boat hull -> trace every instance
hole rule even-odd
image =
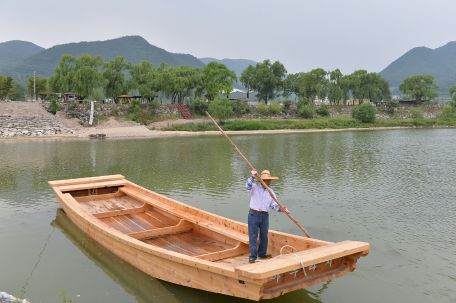
[[[359,257],[367,255],[369,247],[368,243],[354,242],[349,243],[341,242],[336,244],[324,241],[304,238],[273,231],[269,235],[270,246],[267,250],[276,254],[285,244],[298,248],[299,263],[293,254],[251,265],[247,263],[231,266],[221,263],[222,259],[237,261],[247,259],[242,256],[248,243],[247,228],[245,224],[208,213],[151,192],[128,181],[114,181],[102,182],[95,178],[81,184],[82,179],[49,182],[56,193],[57,201],[70,219],[82,230],[99,243],[127,262],[153,277],[180,285],[226,295],[253,300],[270,299],[298,289],[309,287],[328,280],[343,276],[348,272],[354,270]],[[103,223],[100,219],[114,215],[120,216],[118,211],[91,213],[81,206],[83,201],[90,200],[92,193],[94,201],[103,195],[103,190],[121,191],[119,189],[144,203],[142,208],[138,207],[133,211],[126,209],[120,214],[138,212],[152,206],[173,214],[192,226],[193,230],[230,244],[238,242],[236,247],[209,254],[198,256],[190,256],[174,251],[170,251],[168,247],[160,247],[138,240],[144,232],[132,232],[125,234]],[[176,230],[179,225],[158,229],[159,233],[171,229]],[[268,269],[260,267],[264,263]],[[145,231],[150,234],[156,231]],[[78,198],[81,194],[86,196]]]

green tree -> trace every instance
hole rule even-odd
[[[201,80],[197,81],[199,82],[197,93],[200,97],[203,93],[208,100],[213,100],[220,92],[228,97],[233,88],[233,83],[238,81],[236,74],[233,70],[229,70],[224,64],[213,61],[205,66],[201,71]]]
[[[9,97],[11,100],[15,100],[17,101],[23,99],[25,96],[26,89],[22,83],[15,81],[13,81],[12,84],[13,86],[9,93]]]
[[[35,76],[35,90],[36,94],[43,93],[47,91],[47,84],[48,80],[46,78],[42,78],[38,76]],[[34,95],[34,76],[32,75],[27,75],[28,82],[27,83],[27,91],[29,95],[35,97],[33,98],[37,98]]]
[[[414,75],[403,80],[403,81],[399,86],[399,90],[403,93],[407,95],[411,96],[415,99],[417,103],[426,102],[435,99],[439,94],[433,91],[440,87],[435,83],[433,75]]]
[[[79,99],[83,100],[92,94],[97,87],[103,86],[104,81],[103,76],[99,69],[103,64],[102,57],[100,56],[93,57],[87,54],[83,54],[76,59],[75,63],[74,86],[74,91],[79,97]]]
[[[231,103],[227,98],[220,97],[216,97],[209,105],[208,112],[214,117],[220,120],[222,124],[223,120],[227,119],[233,115],[233,111]]]
[[[49,79],[49,86],[50,90],[56,92],[60,93],[73,92],[74,86],[75,86],[74,82],[75,64],[76,58],[71,55],[64,54],[59,61],[58,66],[54,69],[54,73]]]
[[[451,98],[452,96],[452,100],[451,105],[454,107],[456,107],[456,85],[452,86],[451,86],[449,90],[450,96]]]
[[[160,70],[159,76],[161,89],[164,94],[171,99],[173,103],[183,104],[185,97],[189,97],[192,96],[194,89],[201,85],[201,78],[200,69],[194,69],[188,66],[180,66],[176,68],[171,67],[165,70]]]
[[[280,92],[284,90],[284,81],[287,71],[282,63],[277,61],[272,64],[270,60],[266,59],[261,63],[257,63],[256,66],[250,65],[242,72],[240,79],[241,83],[246,87],[248,82],[251,89],[257,92],[257,96],[260,100],[264,100],[266,105],[270,99],[274,99]]]
[[[126,72],[132,69],[132,63],[128,61],[127,63],[124,56],[119,56],[108,62],[103,64],[104,71],[103,72],[103,77],[105,80],[103,83],[103,88],[105,92],[106,97],[116,100],[117,96],[126,94],[129,89],[128,83],[129,85],[132,82],[127,83],[125,73]]]
[[[389,86],[381,76],[376,73],[369,73],[365,70],[357,70],[349,76],[350,80],[350,87],[353,97],[361,102],[364,99],[369,99],[370,101],[379,100],[383,99],[384,90],[386,85],[388,86],[387,90],[389,91]]]
[[[328,87],[327,92],[328,90],[328,98],[332,104],[339,104],[342,99],[343,101],[344,93],[342,83],[344,79],[343,75],[342,74],[339,69],[336,69],[336,70],[329,72],[329,80],[327,84]]]
[[[311,104],[317,96],[321,99],[327,95],[328,91],[328,80],[326,77],[328,73],[324,70],[320,68],[314,69],[307,73],[300,73],[295,83],[296,89],[300,97],[306,99],[311,100]]]
[[[13,79],[12,77],[8,77],[0,76],[0,98],[4,98],[9,94],[13,87]]]
[[[149,98],[150,101],[157,97],[160,91],[159,73],[153,66],[153,64],[147,61],[141,61],[141,63],[132,66],[130,70],[131,78],[127,81],[129,89],[138,89],[139,94],[144,98]],[[161,63],[166,65],[166,63]]]
[[[70,55],[62,55],[61,59],[59,62],[59,67],[55,68],[54,73],[50,78],[49,85],[51,90],[55,92],[65,93],[70,91],[76,93],[79,99],[84,99],[92,94],[96,88],[102,87],[107,80],[104,80],[103,75],[99,70],[103,63],[101,56],[92,57],[92,56],[83,53],[80,57],[76,58]]]

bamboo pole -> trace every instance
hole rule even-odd
[[[254,168],[249,162],[243,155],[241,152],[226,134],[220,127],[207,111],[206,112],[207,116],[209,117],[216,126],[222,133],[230,143],[237,152],[240,155],[250,168],[252,170],[254,170]],[[274,200],[281,208],[283,211],[284,207],[282,205],[276,198],[273,194],[271,190],[264,182],[258,174],[258,178],[264,188],[266,188],[271,196]],[[289,214],[286,215],[305,233],[308,238],[312,238],[311,237],[301,225]]]

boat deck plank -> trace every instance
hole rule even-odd
[[[167,217],[161,215],[161,214],[154,210],[150,210],[143,213],[148,217],[148,221],[152,224],[156,225],[158,228],[176,225],[178,222],[171,219]]]
[[[149,225],[143,220],[138,219],[135,215],[134,217],[135,214],[129,214],[121,216],[127,218],[131,222],[139,226],[145,230],[149,230],[151,229]],[[154,227],[153,227],[151,228],[156,228]]]
[[[144,228],[140,225],[137,224],[126,216],[122,215],[121,216],[117,216],[113,217],[112,218],[120,223],[126,227],[131,231],[129,232],[138,232],[147,230],[149,229]]]
[[[80,205],[87,211],[92,214],[97,212],[95,208],[94,209],[90,203],[89,202],[91,201],[86,201],[88,202],[80,202]]]
[[[214,262],[219,263],[230,266],[235,267],[241,266],[249,264],[249,259],[250,253],[246,253],[235,257],[219,260]]]
[[[115,220],[111,217],[107,217],[109,218],[105,218],[99,219],[99,220],[109,226],[123,233],[130,233],[131,231],[126,227],[122,224]]]
[[[190,256],[197,256],[198,254],[190,250],[183,248],[179,245],[177,245],[177,243],[161,238],[156,238],[152,239],[143,241],[148,244],[152,245],[171,251],[179,253]]]
[[[169,226],[170,225],[163,225],[162,223],[156,224],[152,223],[151,217],[144,213],[138,213],[134,214],[130,214],[129,216],[132,217],[135,221],[140,223],[147,227],[148,229],[152,229],[161,228]]]
[[[195,235],[189,231],[184,233],[163,236],[146,240],[144,240],[145,243],[160,247],[169,250],[176,252],[183,253],[190,256],[195,256],[202,255],[231,248],[232,247],[223,243],[215,241],[207,237],[200,235]],[[214,248],[218,245],[218,249]]]

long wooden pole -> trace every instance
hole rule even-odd
[[[206,112],[207,115],[222,133],[230,143],[247,164],[250,168],[252,170],[254,170],[254,168],[249,162],[243,155],[241,152],[220,127],[207,111]],[[281,208],[281,209],[285,209],[282,205],[276,198],[273,194],[271,190],[264,182],[261,178],[262,177],[258,176],[259,181],[260,181],[264,188],[266,188],[271,196],[274,200]],[[305,233],[307,237],[311,238],[311,237],[301,225],[289,214],[286,215]]]

